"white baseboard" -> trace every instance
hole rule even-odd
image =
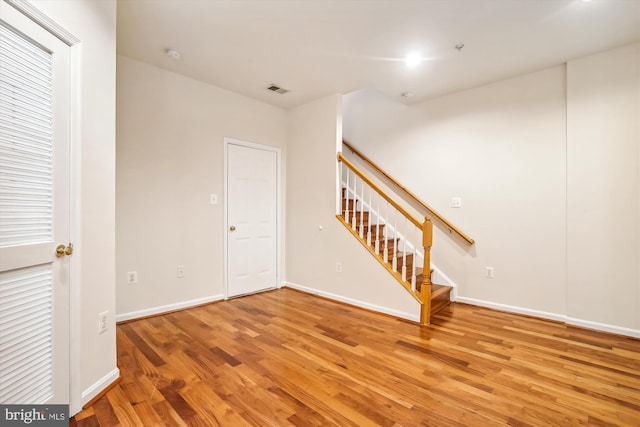
[[[511,313],[522,314],[540,318],[563,322],[567,324],[595,330],[633,337],[640,338],[640,330],[623,327],[596,322],[578,319],[564,315],[542,311],[524,308],[477,299],[457,296],[455,301],[468,304],[490,308]]]
[[[283,285],[284,286],[299,290],[310,294],[317,295],[333,300],[343,302],[355,306],[390,315],[396,317],[413,321],[418,322],[420,321],[420,317],[419,312],[415,314],[396,310],[362,301],[349,298],[339,295],[319,290],[290,282],[284,282]]]
[[[102,378],[81,393],[81,400],[83,406],[119,378],[120,372],[118,368],[114,368],[114,369]]]
[[[154,307],[142,310],[126,313],[121,313],[116,315],[116,322],[120,322],[163,313],[179,310],[213,302],[219,301],[224,299],[224,295],[220,294],[207,297],[190,300],[161,306]]]
[[[573,318],[567,316],[565,322],[572,325],[590,329],[613,333],[620,335],[630,336],[631,337],[640,338],[640,330],[633,329],[629,328],[606,324],[585,320]]]
[[[432,262],[431,267],[434,272],[431,279],[432,283],[436,283],[441,285],[452,286],[452,298],[457,294],[457,285],[454,281],[435,265]]]

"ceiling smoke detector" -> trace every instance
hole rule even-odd
[[[274,84],[271,84],[268,88],[267,86],[267,90],[281,94],[285,94],[291,91],[288,90],[283,88],[282,88]]]
[[[175,49],[171,48],[166,48],[165,51],[165,55],[169,58],[173,60],[179,60],[181,57],[181,55],[179,51]]]

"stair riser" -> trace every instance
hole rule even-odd
[[[450,294],[451,288],[449,291],[437,296],[436,298],[431,298],[431,314],[432,316],[437,313],[443,310],[451,304]]]
[[[385,253],[385,251],[386,251],[389,257],[393,257],[395,241],[390,239],[386,239],[379,242],[379,251],[378,251],[381,255]]]
[[[377,235],[374,231],[374,233],[370,233],[371,235],[371,243],[372,247],[375,247],[375,244],[376,240],[380,242],[380,246],[382,246],[385,238],[384,234]],[[368,239],[368,235],[364,234],[366,235],[363,236],[366,241]]]
[[[348,202],[348,208],[350,212],[352,212],[357,204],[357,200],[351,199],[349,199]],[[342,198],[342,211],[345,212],[347,208],[347,199]]]
[[[358,211],[354,213],[354,212],[350,211],[348,217],[346,217],[346,220],[350,225],[353,221],[354,216],[355,218],[357,227],[361,224],[361,223],[366,226],[368,225],[369,216],[369,212],[362,212]],[[342,214],[344,218],[346,212],[344,210]]]
[[[377,231],[375,227],[376,226],[371,226],[371,230],[366,227],[362,227],[364,228],[364,237],[366,241],[369,233],[371,236],[371,240],[372,244],[374,244],[376,240],[384,241],[384,235],[383,226],[381,226]],[[359,234],[360,229],[359,225],[356,226],[356,230]]]
[[[382,247],[384,243],[384,235],[377,236],[375,233],[369,233],[371,234],[370,238],[369,235],[365,232],[362,237],[365,241],[369,242],[369,238],[370,239],[371,245],[374,249],[375,247],[376,240],[380,242],[379,243],[380,247]],[[359,230],[356,229],[355,231],[359,234]]]
[[[384,232],[384,230],[385,224],[380,224],[378,225],[375,223],[370,225],[368,224],[363,224],[364,231],[367,232],[367,230],[374,234],[375,234],[379,232],[381,236]],[[360,223],[356,224],[356,230],[359,231],[360,229]]]
[[[368,240],[367,234],[371,234],[371,241],[373,245],[376,240],[384,240],[384,224],[375,224],[369,225],[368,216],[368,212],[365,212],[365,216],[362,220],[363,236],[362,236],[364,240]],[[360,216],[360,212],[357,212],[356,217],[355,231],[359,234],[361,227]],[[353,225],[353,217],[354,215],[351,211],[349,214],[349,219],[345,218],[345,213],[343,210],[343,218],[349,225]]]
[[[386,238],[387,245],[386,249],[388,253],[393,254],[394,252],[395,243],[393,240],[387,239]],[[385,249],[384,242],[386,241],[382,241],[380,244],[379,249],[380,249],[380,253],[383,253]],[[401,249],[396,250],[401,257],[402,253]],[[408,252],[407,257],[408,258],[409,256],[413,256],[413,254]]]
[[[413,266],[412,260],[407,257],[406,262],[406,271],[407,277],[410,277]],[[398,272],[402,272],[403,263],[402,257],[398,257],[396,261],[397,270]],[[388,261],[389,265],[392,265],[393,258],[388,258]]]

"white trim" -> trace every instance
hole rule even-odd
[[[483,300],[459,296],[455,300],[459,302],[489,308],[512,313],[521,314],[558,321],[565,321],[565,316],[549,312],[542,311],[524,308]]]
[[[222,268],[223,278],[223,297],[226,301],[228,293],[228,274],[227,270],[228,262],[228,254],[227,250],[228,246],[228,209],[227,205],[228,195],[228,140],[225,136],[223,140],[223,198],[222,202],[224,207],[223,210],[223,264]]]
[[[569,317],[567,316],[565,322],[568,324],[585,328],[590,329],[613,333],[620,335],[630,336],[631,337],[640,338],[640,329],[634,329],[612,325]]]
[[[283,276],[282,243],[284,239],[284,230],[282,218],[283,213],[282,192],[282,185],[281,150],[279,147],[264,145],[228,137],[223,137],[223,152],[224,162],[223,185],[224,209],[223,221],[224,223],[223,246],[223,291],[225,300],[229,298],[228,283],[228,235],[227,231],[229,227],[228,218],[228,145],[234,145],[272,152],[276,154],[276,237],[276,288],[282,287]]]
[[[586,328],[600,331],[613,333],[626,336],[640,338],[640,330],[585,320],[578,319],[563,315],[542,311],[530,309],[471,298],[458,296],[455,301],[459,302],[489,308],[512,313],[525,315],[562,322],[567,324]]]
[[[116,322],[121,322],[164,313],[193,307],[209,303],[223,300],[225,297],[221,294],[206,297],[160,306],[126,313],[116,314]]]
[[[8,4],[20,12],[34,22],[45,29],[63,42],[69,46],[77,45],[81,40],[76,37],[33,5],[25,0],[3,0]]]
[[[104,390],[111,384],[115,381],[120,377],[120,372],[118,368],[114,368],[114,369],[102,378],[88,388],[82,392],[81,399],[82,397],[82,402],[81,406],[88,402]]]
[[[436,279],[439,281],[435,282],[432,274],[432,282],[435,283],[452,287],[452,293],[454,297],[451,301],[455,301],[455,296],[457,296],[457,284],[448,276],[440,269],[432,263],[430,268],[434,270],[435,275],[439,276],[443,280]]]
[[[81,265],[82,251],[80,246],[81,238],[81,110],[82,46],[81,40],[26,0],[0,0],[6,3],[45,30],[69,46],[70,89],[69,94],[70,151],[69,168],[70,183],[69,188],[69,240],[77,247],[69,264],[69,392],[70,414],[76,414],[82,409],[84,393],[80,394],[81,382],[79,371],[81,364],[81,311],[73,308],[81,306]]]
[[[81,411],[83,404],[80,397],[81,379],[78,370],[81,365],[82,335],[81,331],[82,321],[81,310],[73,308],[82,306],[81,286],[82,260],[82,226],[81,197],[82,169],[81,165],[82,151],[82,122],[81,107],[82,57],[83,44],[80,43],[70,47],[70,69],[71,73],[70,102],[70,207],[70,241],[76,246],[76,250],[70,262],[70,329],[69,333],[70,347],[69,351],[70,373],[70,413],[75,414]]]
[[[346,303],[358,307],[368,309],[373,311],[416,322],[420,322],[420,317],[419,313],[415,314],[396,310],[381,306],[358,300],[353,299],[339,295],[319,290],[305,286],[290,282],[284,282],[283,285],[301,291],[314,295],[318,295],[329,299]]]

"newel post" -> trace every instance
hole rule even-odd
[[[432,244],[433,228],[430,217],[425,217],[425,220],[422,226],[422,232],[423,236],[422,243],[424,250],[423,275],[423,281],[421,285],[421,310],[420,323],[426,325],[430,324],[431,308],[431,293],[432,289],[430,259],[430,252]]]

